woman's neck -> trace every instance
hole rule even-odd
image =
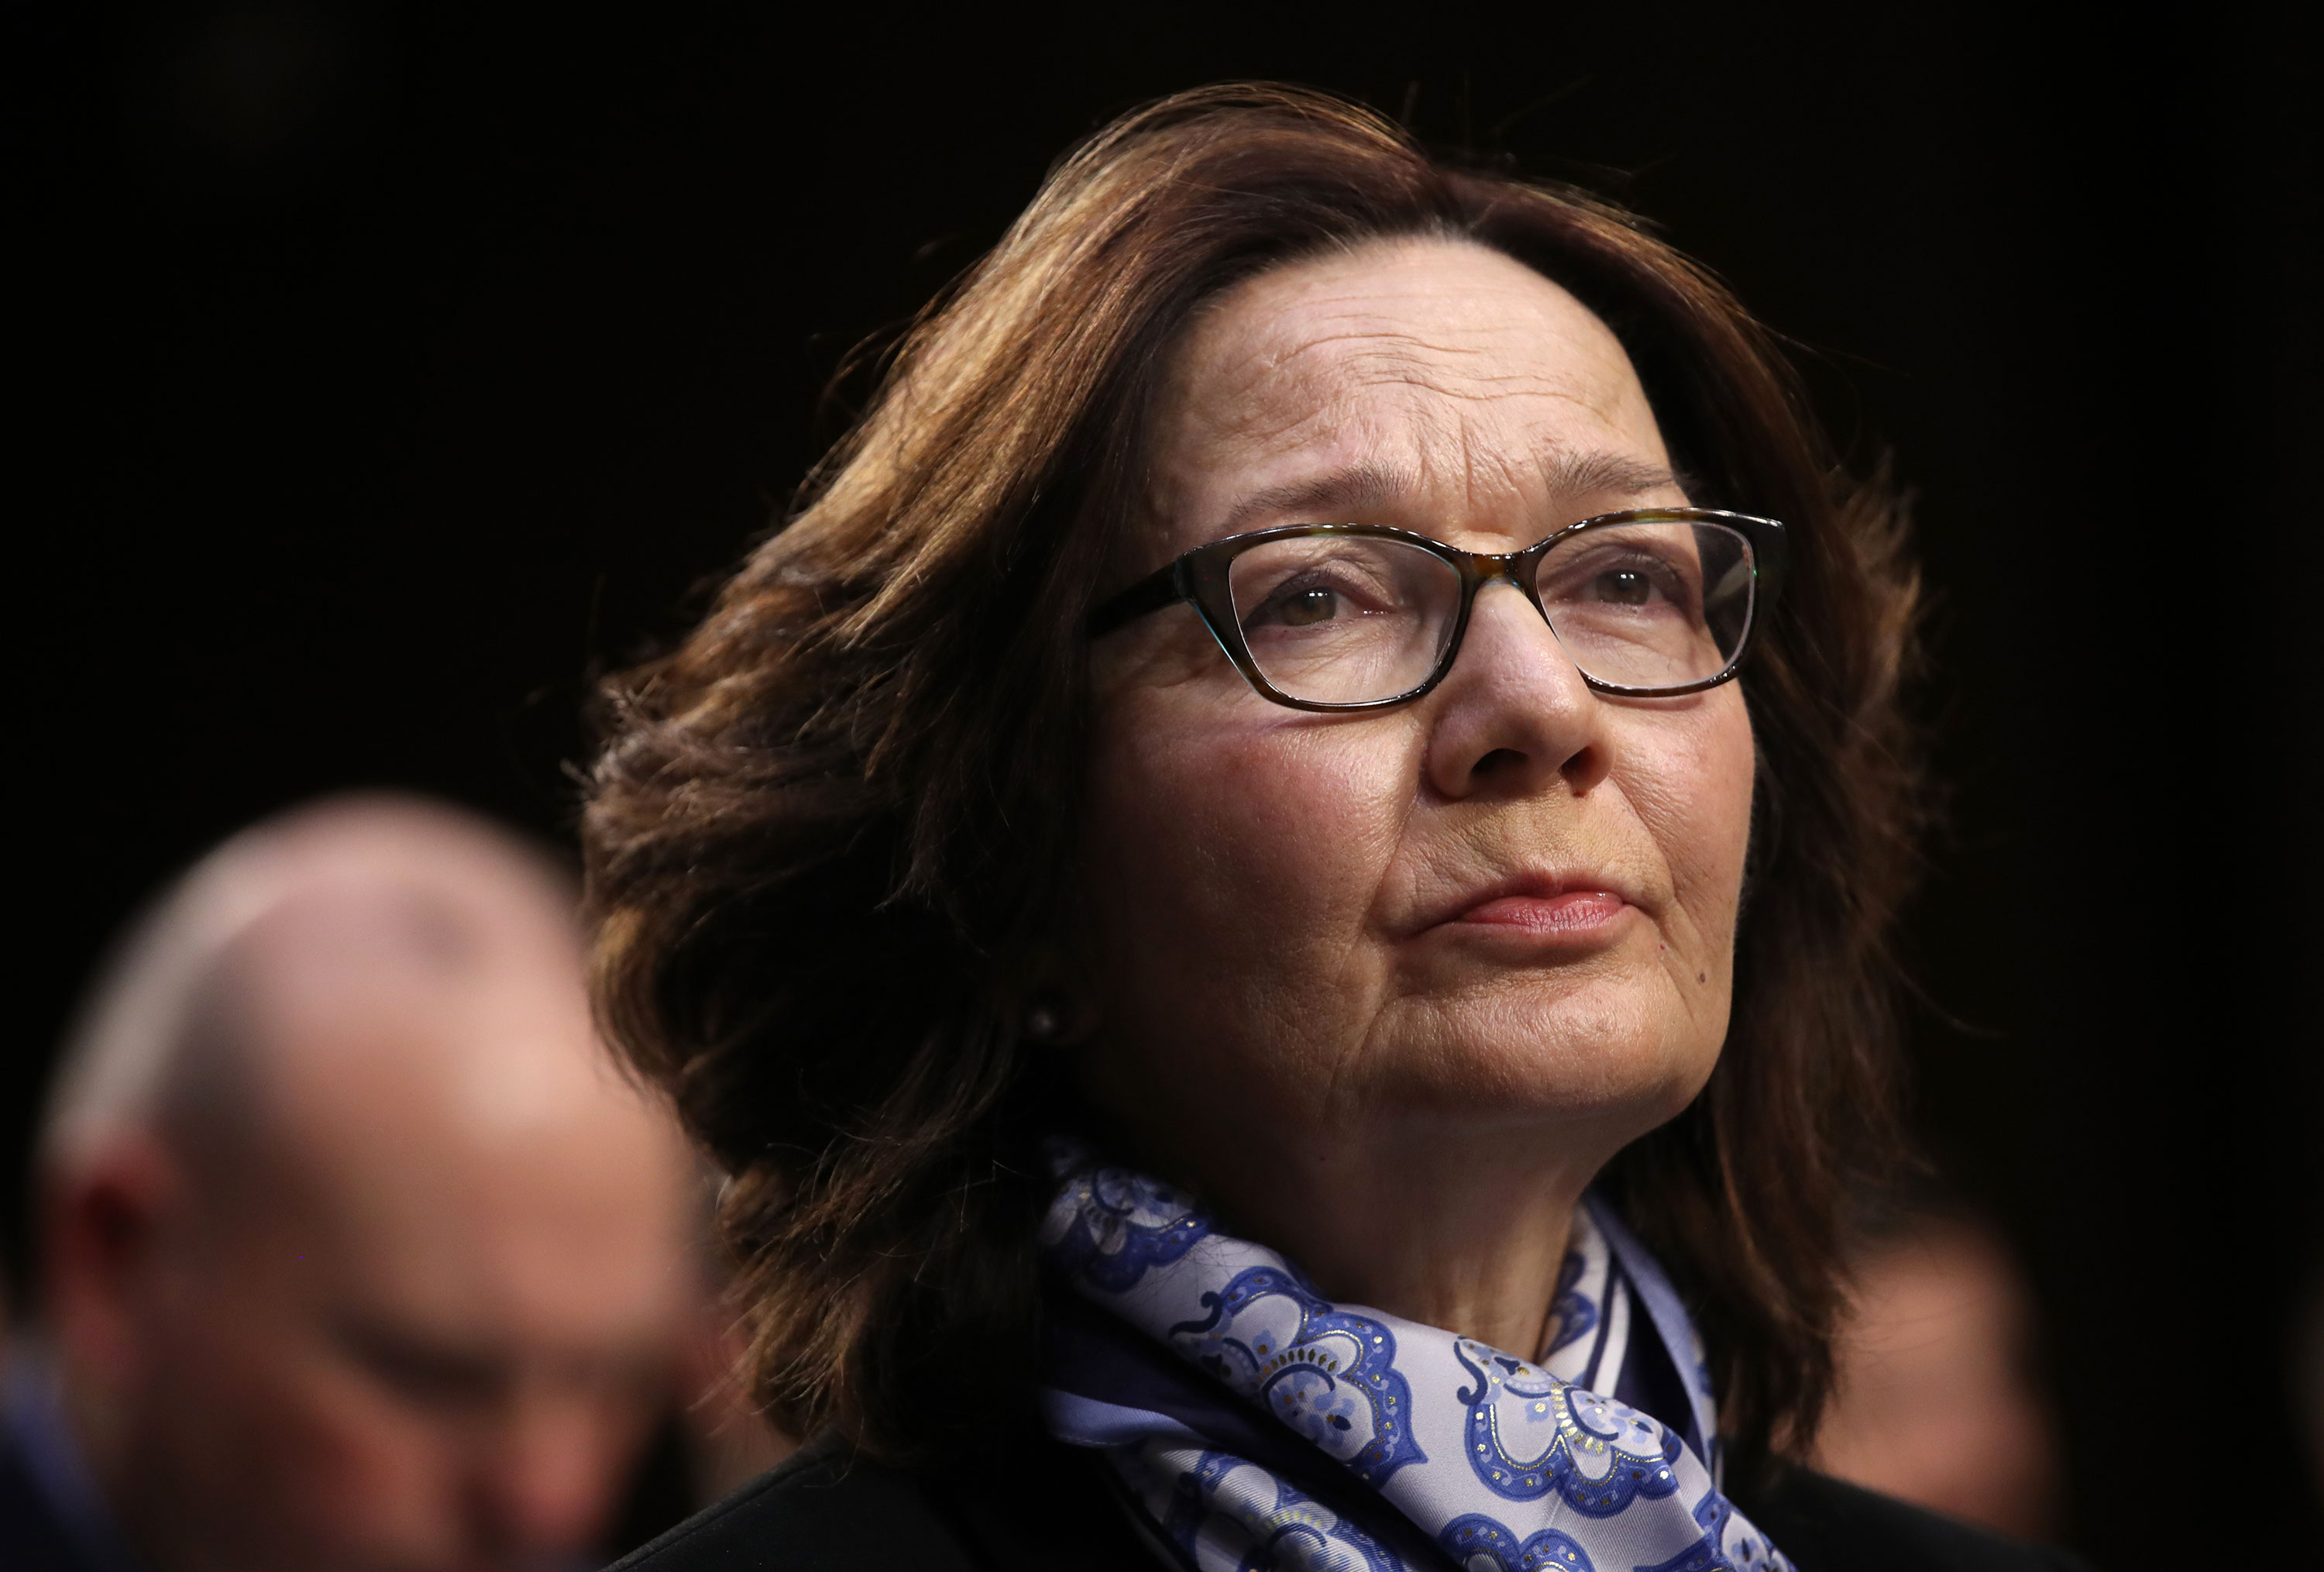
[[[1275,1249],[1301,1268],[1325,1296],[1463,1335],[1525,1358],[1540,1355],[1579,1198],[1608,1155],[1598,1142],[1561,1138],[1576,1133],[1404,1131],[1312,1140],[1286,1137],[1278,1128],[1271,1139],[1205,1142],[1203,1150],[1153,1153],[1161,1175],[1189,1186],[1230,1232]]]

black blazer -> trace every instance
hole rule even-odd
[[[0,1568],[7,1572],[105,1572],[97,1561],[90,1559],[60,1521],[39,1486],[5,1425],[0,1425]]]
[[[760,1479],[616,1564],[618,1572],[1174,1572],[1178,1561],[1131,1510],[1111,1472],[1093,1452],[1046,1442],[1047,1455],[1011,1465],[1045,1473],[1054,1482],[1039,1491],[1045,1517],[1035,1521],[1021,1498],[1000,1498],[974,1479],[952,1480],[907,1474],[844,1456],[835,1447],[813,1445]],[[2074,1572],[2081,1564],[2059,1551],[2021,1545],[1829,1478],[1795,1471],[1778,1488],[1737,1504],[1805,1572]]]

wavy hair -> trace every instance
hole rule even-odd
[[[901,337],[864,416],[811,473],[788,521],[746,558],[682,643],[606,684],[584,825],[598,1006],[608,1033],[729,1174],[721,1222],[736,1258],[761,1401],[796,1434],[835,1428],[862,1452],[905,1465],[1028,1415],[1041,1308],[1032,1236],[1048,1189],[1036,1143],[1071,1107],[1065,1076],[1020,1030],[1042,955],[1070,906],[1088,701],[1082,625],[1132,499],[1156,371],[1192,311],[1237,282],[1297,258],[1388,236],[1464,236],[1535,267],[1593,309],[1626,346],[1697,501],[1783,518],[1794,539],[1789,584],[1745,675],[1761,759],[1730,1036],[1707,1087],[1680,1116],[1626,1149],[1602,1180],[1698,1315],[1741,1470],[1804,1440],[1829,1386],[1846,1199],[1897,1153],[1892,974],[1885,937],[1914,871],[1922,779],[1899,687],[1913,651],[1917,589],[1891,493],[1837,465],[1775,344],[1723,286],[1627,214],[1582,191],[1449,166],[1366,108],[1302,88],[1237,84],[1185,93],[1126,115],[1063,160],[1003,239]]]

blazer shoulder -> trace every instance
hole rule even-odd
[[[617,1563],[614,1572],[1122,1572],[1176,1567],[1176,1560],[1139,1531],[1108,1471],[1093,1453],[1041,1438],[995,1475],[973,1469],[910,1473],[863,1459],[827,1437],[817,1439],[771,1472]]]
[[[2063,1551],[2016,1541],[1927,1510],[1803,1469],[1793,1469],[1769,1487],[1738,1503],[1757,1527],[1803,1572],[1852,1572],[1858,1567],[1886,1572],[2089,1572],[2083,1562]]]
[[[616,1563],[613,1572],[823,1572],[891,1566],[927,1568],[927,1572],[977,1572],[962,1537],[914,1476],[849,1455],[837,1447],[816,1442],[732,1495],[675,1527]]]
[[[0,1427],[0,1561],[12,1572],[97,1572],[97,1565],[77,1546],[35,1482],[12,1438]]]

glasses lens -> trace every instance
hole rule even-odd
[[[1287,697],[1317,703],[1356,704],[1396,698],[1423,685],[1434,670],[1451,635],[1462,596],[1459,574],[1451,564],[1425,550],[1390,539],[1316,534],[1265,541],[1236,556],[1228,575],[1235,615],[1250,655],[1269,683]]]
[[[1750,624],[1757,580],[1749,539],[1729,526],[1708,522],[1641,522],[1587,530],[1554,546],[1538,565],[1535,587],[1563,647],[1586,674],[1605,684],[1635,689],[1678,688],[1718,676],[1737,658]]]

